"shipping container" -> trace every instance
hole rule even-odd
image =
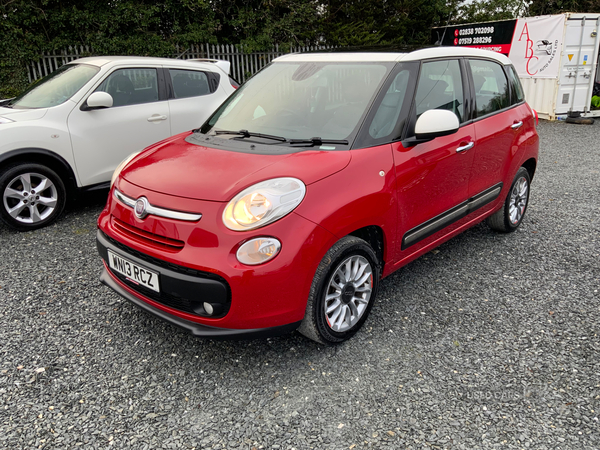
[[[553,120],[565,118],[569,115],[574,116],[593,117],[600,116],[600,109],[595,109],[591,102],[594,90],[600,80],[600,71],[598,67],[600,14],[596,13],[568,13],[564,14],[530,17],[502,21],[465,24],[434,28],[432,34],[432,44],[451,46],[462,46],[485,49],[502,53],[508,56],[513,63],[522,82],[527,102],[538,112],[541,118]]]

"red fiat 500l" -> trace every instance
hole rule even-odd
[[[515,231],[523,219],[539,150],[533,112],[525,102],[520,82],[510,61],[502,55],[470,49],[438,48],[403,54],[314,54],[281,56],[236,91],[201,128],[163,141],[124,161],[116,171],[108,202],[99,219],[98,247],[105,264],[102,281],[137,306],[197,335],[211,338],[263,336],[296,330],[321,343],[336,343],[350,338],[364,323],[375,300],[381,279],[457,234],[485,219],[492,228],[501,232]]]

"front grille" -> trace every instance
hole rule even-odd
[[[159,259],[153,257],[129,247],[111,238],[101,231],[103,237],[116,247],[124,252],[132,255],[151,264],[183,274],[197,277],[210,279],[225,283],[227,281],[222,277],[213,273],[201,271],[178,265]]]
[[[170,238],[147,232],[113,217],[112,220],[115,229],[129,238],[136,241],[162,250],[173,251],[178,251],[182,249],[185,244],[183,241]]]

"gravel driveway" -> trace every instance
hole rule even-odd
[[[95,221],[103,205],[103,197],[87,198],[55,225],[32,233],[15,233],[0,224],[0,448],[112,448],[281,449],[446,448],[451,449],[530,448],[591,449],[600,447],[600,293],[600,120],[594,126],[540,123],[541,153],[528,213],[519,231],[510,235],[495,234],[482,223],[383,280],[380,297],[362,331],[347,343],[336,347],[322,347],[296,333],[278,338],[244,342],[219,342],[199,340],[146,314],[98,283],[101,265],[95,246]]]

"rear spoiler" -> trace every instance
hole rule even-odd
[[[223,60],[212,59],[204,58],[195,58],[193,59],[188,59],[188,61],[195,61],[213,63],[227,74],[229,75],[230,74],[231,64],[229,61]]]

